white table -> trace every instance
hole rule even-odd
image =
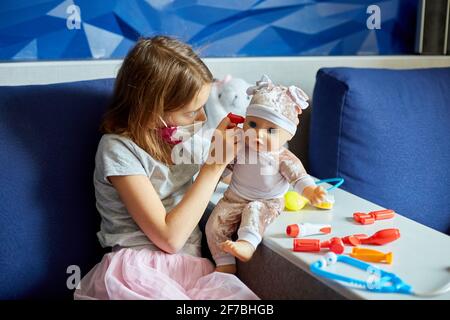
[[[354,212],[368,212],[383,209],[379,206],[343,190],[339,189],[332,191],[335,197],[335,204],[332,210],[320,210],[308,205],[299,212],[284,212],[267,228],[262,244],[319,280],[346,298],[355,299],[417,299],[410,295],[377,293],[345,287],[339,283],[316,276],[309,271],[309,266],[327,252],[315,253],[292,252],[293,240],[285,235],[286,225],[303,222],[332,224],[332,233],[328,235],[312,236],[307,238],[313,238],[325,240],[335,236],[342,237],[348,235],[362,233],[371,235],[382,229],[391,228],[396,228],[400,230],[401,236],[398,240],[382,246],[372,246],[366,245],[361,247],[374,249],[384,252],[393,252],[393,265],[374,263],[374,265],[388,271],[396,273],[401,279],[418,291],[429,291],[440,287],[450,280],[450,237],[398,214],[393,219],[377,221],[371,225],[361,225],[354,222],[352,217]],[[366,272],[340,264],[327,268],[331,272],[337,272],[364,280],[367,276]],[[217,203],[227,186],[221,183],[213,197],[212,201]],[[432,298],[435,299],[450,299],[450,293]],[[351,252],[352,246],[346,246],[345,253]]]

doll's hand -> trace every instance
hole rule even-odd
[[[312,203],[310,204],[316,205],[321,203],[325,200],[326,192],[321,186],[308,186],[304,188],[303,192],[303,196],[304,196]]]

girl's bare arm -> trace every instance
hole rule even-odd
[[[223,164],[207,164],[203,165],[195,181],[190,187],[178,205],[173,208],[170,212],[166,211],[157,193],[148,177],[140,175],[130,176],[113,176],[109,177],[111,182],[118,192],[128,211],[138,225],[150,240],[161,249],[169,253],[175,253],[181,249],[192,232],[197,225],[203,213],[206,208],[218,182],[227,163]],[[237,151],[237,146],[235,145],[231,148],[233,154],[226,157],[226,163],[232,160]],[[217,129],[225,130],[230,124],[226,117]],[[224,141],[229,144],[236,144],[236,142],[230,141]]]

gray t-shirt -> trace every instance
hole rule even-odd
[[[95,162],[94,181],[96,201],[96,206],[102,218],[100,230],[97,234],[100,244],[104,247],[112,247],[116,246],[127,247],[148,246],[155,250],[159,250],[142,231],[128,212],[117,191],[109,181],[107,176],[143,175],[148,177],[159,196],[165,208],[168,212],[180,202],[188,187],[192,184],[193,176],[199,171],[199,164],[181,164],[168,166],[154,159],[130,139],[116,134],[104,134],[101,139],[98,146]],[[196,256],[200,256],[201,232],[197,225],[181,251]]]

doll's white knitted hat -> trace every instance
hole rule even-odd
[[[263,75],[260,81],[256,81],[256,86],[249,87],[247,90],[247,95],[253,95],[252,99],[246,111],[246,116],[253,116],[265,119],[275,124],[284,129],[293,135],[295,134],[299,122],[298,117],[302,112],[302,109],[306,109],[309,105],[307,101],[309,98],[303,90],[295,86],[284,87],[280,85],[274,85],[267,75]]]

